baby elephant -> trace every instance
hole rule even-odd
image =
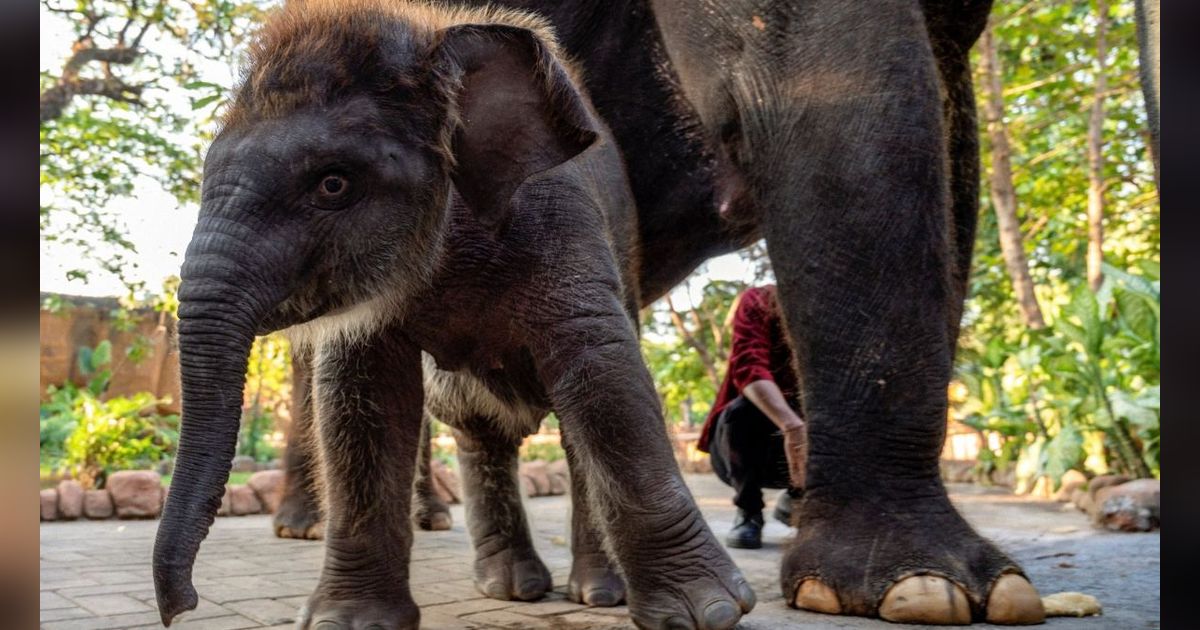
[[[190,573],[220,500],[236,440],[246,362],[253,335],[283,329],[312,350],[314,426],[324,488],[326,557],[319,583],[300,616],[301,628],[417,628],[420,615],[409,591],[410,497],[424,406],[472,435],[522,436],[551,409],[560,419],[587,522],[626,579],[631,616],[641,628],[730,629],[754,604],[754,593],[705,524],[675,465],[651,378],[640,356],[634,317],[638,297],[636,223],[631,196],[614,142],[586,101],[543,21],[519,12],[459,9],[386,0],[291,2],[269,18],[251,47],[250,66],[207,156],[199,220],[181,272],[179,337],[183,395],[183,424],[174,481],[154,545],[154,581],[163,624],[198,604]]]

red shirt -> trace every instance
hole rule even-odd
[[[708,453],[708,436],[716,418],[727,405],[740,395],[743,388],[750,383],[760,380],[774,381],[794,408],[798,391],[797,380],[791,363],[792,357],[775,299],[776,289],[774,285],[746,289],[739,298],[733,321],[733,336],[728,368],[715,402],[707,418],[697,445],[698,450]]]

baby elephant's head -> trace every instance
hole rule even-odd
[[[293,0],[269,18],[251,47],[249,67],[206,158],[200,216],[181,271],[179,336],[183,401],[183,427],[175,475],[154,550],[155,582],[164,622],[197,603],[190,579],[192,561],[220,503],[239,426],[245,365],[253,336],[319,319],[367,327],[380,312],[401,313],[405,300],[427,285],[438,263],[452,184],[479,223],[493,228],[506,221],[511,195],[526,178],[570,160],[594,142],[596,125],[542,21],[520,13],[456,10],[386,0]]]

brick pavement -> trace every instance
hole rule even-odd
[[[1103,618],[1049,620],[1050,630],[1159,627],[1159,534],[1111,534],[1090,530],[1083,515],[1055,504],[1023,501],[1004,493],[984,491],[974,486],[953,486],[953,498],[973,524],[1016,556],[1042,592],[1083,591],[1099,597],[1106,608]],[[449,532],[416,532],[411,575],[414,598],[421,607],[423,629],[549,628],[563,630],[631,627],[626,607],[588,609],[565,600],[563,595],[570,562],[566,544],[569,497],[544,497],[526,501],[536,547],[554,576],[555,592],[537,603],[519,603],[485,599],[474,588],[471,578],[471,553],[461,506],[453,506],[454,528]],[[150,571],[151,548],[158,521],[47,522],[41,526],[41,627],[47,630],[96,630],[110,628],[159,628]],[[269,516],[219,517],[200,553],[193,575],[201,598],[199,608],[179,616],[172,628],[215,630],[251,628],[290,628],[296,612],[316,585],[324,548],[319,542],[276,539],[271,533]],[[755,589],[759,603],[738,628],[757,630],[772,628],[898,628],[880,621],[826,616],[787,609],[778,590],[778,561],[789,529],[777,523],[769,523],[761,550],[730,550]],[[728,490],[710,475],[688,475],[688,482],[713,530],[722,537],[734,517]]]

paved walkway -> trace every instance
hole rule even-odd
[[[1104,617],[1048,620],[1047,630],[1149,629],[1159,627],[1159,534],[1109,534],[1091,529],[1082,514],[1059,504],[1024,501],[1005,493],[965,485],[952,487],[952,497],[979,531],[993,538],[1021,562],[1042,594],[1078,590],[1098,597],[1104,606]],[[570,553],[566,545],[568,497],[546,497],[526,501],[538,550],[553,574],[556,593],[537,603],[502,602],[481,597],[471,581],[471,553],[461,506],[453,506],[454,528],[447,532],[417,532],[413,552],[412,581],[414,597],[422,609],[423,627],[440,629],[545,628],[565,630],[631,627],[626,608],[586,609],[563,598]],[[44,523],[41,528],[41,627],[47,630],[159,627],[150,572],[150,556],[157,520]],[[269,516],[220,517],[202,548],[195,569],[195,583],[201,597],[198,609],[182,615],[172,627],[197,629],[290,628],[294,615],[316,584],[324,551],[320,542],[275,539],[271,532]],[[757,630],[781,628],[906,628],[877,621],[806,613],[787,608],[778,590],[778,561],[789,530],[773,521],[766,527],[763,550],[730,550],[755,589],[759,603],[738,628]],[[711,475],[693,475],[687,479],[714,531],[721,536],[729,529],[733,516],[729,490]]]

